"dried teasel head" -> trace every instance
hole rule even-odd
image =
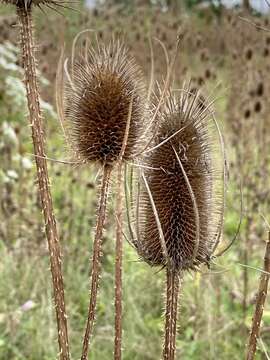
[[[175,271],[196,269],[200,263],[208,263],[220,237],[223,219],[224,204],[223,200],[224,188],[224,170],[222,156],[216,156],[224,153],[219,151],[214,152],[215,136],[219,145],[220,133],[215,121],[209,121],[212,115],[206,102],[202,106],[200,93],[191,92],[188,87],[179,97],[170,94],[166,103],[159,115],[159,129],[152,148],[142,160],[143,170],[139,184],[136,205],[136,226],[137,232],[134,244],[141,258],[152,266],[169,266]],[[214,129],[218,130],[219,136],[215,135]]]
[[[138,150],[142,140],[146,93],[141,71],[122,43],[113,40],[108,45],[99,44],[96,50],[90,47],[85,56],[80,57],[74,65],[72,72],[73,76],[67,83],[65,90],[65,112],[70,124],[70,131],[74,146],[81,158],[86,162],[97,162],[103,165],[110,166],[122,156],[123,160],[130,160]],[[127,136],[124,153],[120,154],[126,134]]]

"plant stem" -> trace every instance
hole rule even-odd
[[[243,318],[245,322],[245,320],[247,315],[248,303],[248,293],[249,277],[248,268],[244,266],[243,273],[243,299],[242,303],[243,313]],[[248,266],[249,258],[249,247],[250,225],[250,221],[251,223],[250,217],[247,218],[246,233],[243,252],[243,263]]]
[[[163,350],[163,360],[174,360],[175,358],[176,331],[177,327],[178,303],[178,298],[180,286],[180,274],[174,270],[168,267],[166,271],[166,299],[165,322],[165,334]]]
[[[97,216],[96,229],[93,247],[92,269],[91,272],[91,288],[89,304],[88,313],[88,317],[84,336],[82,353],[81,360],[87,360],[91,336],[92,336],[95,318],[99,281],[101,270],[101,266],[100,262],[102,254],[102,238],[104,225],[106,217],[106,208],[108,195],[109,181],[111,172],[111,168],[109,166],[105,166],[103,172],[102,182],[101,186],[99,204]]]
[[[122,161],[120,161],[118,167],[116,194],[116,234],[115,257],[115,334],[114,357],[115,360],[121,360],[122,331],[122,267],[123,245],[123,238],[122,229],[123,219],[122,196]]]
[[[32,23],[31,8],[27,8],[17,5],[17,13],[20,23],[20,30],[22,54],[22,59],[25,76],[25,82],[30,119],[37,172],[39,191],[42,207],[48,244],[53,285],[54,298],[58,330],[58,340],[60,352],[59,356],[61,360],[66,360],[70,359],[69,350],[66,309],[65,311],[64,288],[61,265],[61,253],[55,217],[53,211],[53,206],[47,167],[44,140],[44,132],[40,107],[39,90],[37,85],[36,68],[34,53],[34,42],[32,28]]]
[[[257,344],[257,340],[259,336],[260,325],[264,309],[264,306],[267,294],[270,275],[270,231],[268,234],[268,241],[266,245],[264,260],[264,271],[261,275],[255,310],[252,322],[252,326],[250,335],[249,340],[246,358],[246,360],[254,360],[255,356]]]

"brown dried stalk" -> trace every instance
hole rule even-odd
[[[122,203],[123,199],[122,192],[122,162],[120,162],[118,166],[117,182],[116,193],[116,233],[115,256],[115,332],[114,355],[114,360],[121,360],[122,332],[122,268],[123,246],[123,210]]]
[[[171,360],[175,359],[176,330],[177,328],[178,304],[178,300],[180,284],[180,274],[171,269],[167,268],[166,273],[166,301],[165,324],[165,335],[163,352],[163,356],[164,360]]]
[[[122,286],[122,269],[123,247],[123,207],[122,180],[122,174],[123,158],[127,145],[131,122],[132,110],[133,102],[134,98],[133,93],[130,102],[128,115],[124,137],[118,163],[117,183],[116,190],[116,234],[115,257],[115,334],[114,357],[115,360],[121,360],[122,352]]]
[[[105,166],[103,170],[102,182],[101,186],[100,193],[99,205],[97,213],[97,219],[95,235],[93,246],[93,253],[91,275],[91,289],[87,323],[83,342],[83,348],[82,353],[81,360],[86,360],[88,356],[89,340],[93,332],[93,328],[95,319],[95,314],[97,299],[97,297],[101,267],[100,261],[102,249],[102,239],[103,231],[106,215],[106,208],[108,196],[109,182],[112,167]]]
[[[252,322],[252,326],[250,334],[248,346],[247,351],[246,360],[254,360],[257,346],[257,342],[259,335],[260,330],[260,326],[262,318],[268,289],[268,285],[270,276],[270,230],[268,236],[268,240],[266,244],[265,254],[264,259],[264,270],[261,275],[256,303],[256,305]]]
[[[67,319],[65,307],[64,292],[64,286],[61,265],[61,256],[60,245],[54,213],[47,166],[45,150],[44,131],[40,107],[39,90],[37,84],[36,68],[34,52],[34,41],[32,29],[32,17],[31,4],[21,2],[17,2],[17,13],[20,23],[20,29],[22,56],[22,61],[25,74],[25,82],[30,119],[37,172],[39,191],[44,219],[45,223],[45,227],[48,243],[53,285],[54,298],[58,330],[59,356],[61,360],[67,360],[70,358],[69,351],[68,332],[67,327]]]

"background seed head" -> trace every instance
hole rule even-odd
[[[202,97],[198,96],[194,102],[194,95],[188,89],[189,95],[185,95],[180,98],[176,98],[171,95],[160,116],[160,124],[155,143],[157,145],[181,129],[179,133],[170,140],[150,153],[148,157],[144,158],[144,162],[149,168],[144,172],[153,197],[163,232],[169,259],[172,266],[176,271],[194,269],[201,263],[209,261],[214,241],[217,235],[217,220],[220,216],[222,195],[216,181],[218,172],[215,168],[215,162],[212,152],[212,139],[209,118],[209,112],[206,108],[206,103],[202,108],[201,103]],[[168,262],[163,253],[155,216],[153,212],[148,193],[142,183],[141,187],[139,227],[140,231],[136,244],[139,255],[152,266],[165,266]],[[195,197],[199,216],[199,242],[198,249],[195,255],[196,241],[196,214],[190,193],[178,160],[175,154],[174,149],[177,153],[187,176]]]
[[[86,58],[82,57],[75,63],[72,83],[67,83],[65,91],[65,112],[70,124],[72,138],[76,149],[81,157],[88,162],[98,162],[102,164],[111,165],[118,160],[121,150],[127,125],[131,101],[132,107],[128,139],[123,158],[128,161],[138,150],[143,141],[142,136],[144,128],[145,104],[145,89],[141,72],[134,60],[128,53],[127,49],[119,42],[113,42],[106,44],[99,45],[97,51],[92,48],[88,51]]]

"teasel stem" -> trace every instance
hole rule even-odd
[[[20,23],[20,31],[22,54],[22,60],[24,71],[26,91],[32,134],[33,143],[37,172],[39,191],[44,219],[45,223],[45,227],[48,244],[52,277],[54,298],[58,330],[59,356],[61,360],[70,360],[69,349],[68,333],[67,326],[67,317],[65,308],[64,291],[64,286],[61,265],[61,256],[60,245],[55,218],[53,210],[53,206],[45,152],[44,131],[40,106],[39,91],[37,83],[36,68],[34,53],[34,41],[32,27],[32,16],[31,7],[27,8],[17,5],[17,13]]]
[[[176,334],[177,326],[178,305],[178,301],[180,286],[180,273],[170,267],[167,267],[166,272],[166,299],[165,322],[165,332],[164,336],[163,357],[164,360],[175,360],[175,355]]]
[[[98,289],[101,270],[101,264],[100,264],[102,253],[102,239],[104,226],[106,218],[106,210],[108,195],[109,183],[111,172],[111,166],[105,165],[103,169],[102,183],[101,185],[99,203],[97,214],[97,218],[95,236],[93,246],[92,271],[91,269],[91,288],[89,304],[87,321],[83,343],[83,348],[82,353],[81,360],[87,360],[88,356],[89,347],[93,330],[95,318],[97,299]]]
[[[264,259],[264,270],[261,275],[255,310],[252,322],[252,326],[250,334],[248,346],[247,351],[246,360],[254,360],[257,346],[257,341],[259,336],[260,326],[262,318],[268,289],[268,285],[270,276],[270,230],[268,236],[268,240],[266,244],[265,254]]]
[[[248,299],[249,281],[249,277],[248,268],[244,266],[243,273],[243,302],[242,300],[243,316],[244,320],[246,319],[248,307]],[[246,266],[247,265],[249,261],[249,254],[250,240],[249,242],[250,234],[250,227],[251,221],[250,216],[247,216],[247,221],[245,235],[245,240],[243,252],[243,262]],[[247,334],[246,329],[244,327],[244,330],[247,336]]]
[[[122,189],[122,162],[119,162],[118,169],[117,179],[116,196],[116,233],[115,256],[115,332],[114,355],[114,360],[121,360],[122,331],[122,268],[123,246],[123,235],[122,231],[123,223],[123,211],[122,202],[123,198]]]
[[[132,92],[131,100],[129,105],[129,109],[125,132],[119,157],[118,164],[117,180],[116,193],[116,234],[115,257],[115,333],[114,356],[114,360],[121,360],[122,352],[121,346],[122,344],[122,268],[123,246],[123,208],[122,201],[123,203],[122,182],[122,174],[123,158],[127,145],[130,128],[134,95]]]

